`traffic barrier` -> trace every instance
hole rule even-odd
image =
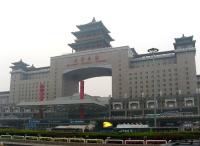
[[[165,140],[146,140],[146,144],[167,144],[167,141]]]
[[[85,143],[85,139],[81,138],[69,138],[69,143]]]
[[[1,135],[1,139],[12,139],[12,135]]]
[[[103,144],[104,142],[104,140],[102,139],[86,139],[86,143],[92,143]]]
[[[145,144],[145,141],[143,140],[125,140],[124,144]]]
[[[45,137],[29,136],[11,135],[1,135],[0,138],[6,140],[17,140],[26,141],[24,140],[31,141],[50,141],[58,142],[73,143],[86,143],[103,144],[130,144],[134,145],[135,144],[143,144],[141,145],[150,144],[167,144],[167,141],[165,140],[135,140],[129,139],[125,140],[119,139],[105,139],[107,140],[99,139],[93,139],[75,138],[67,138],[63,137],[59,138]]]
[[[55,140],[51,137],[39,137],[39,139],[37,140],[44,141],[53,141]]]
[[[68,143],[69,141],[69,139],[67,138],[54,138],[54,141],[59,142],[64,142]]]
[[[15,135],[14,136],[13,134],[12,139],[17,140],[25,140],[25,136]]]
[[[106,139],[105,142],[105,144],[124,144],[124,140],[116,139]]]
[[[25,140],[38,141],[39,138],[36,136],[25,136]]]

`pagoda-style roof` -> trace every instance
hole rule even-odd
[[[10,67],[12,70],[13,71],[17,71],[21,70],[28,73],[28,72],[43,71],[49,70],[50,67],[48,66],[44,67],[40,67],[36,68],[33,64],[30,66],[22,61],[21,59],[20,61],[12,63],[14,65]]]
[[[79,31],[73,32],[72,33],[76,38],[75,42],[68,45],[76,51],[82,51],[95,49],[100,48],[104,48],[111,47],[111,46],[110,42],[113,41],[113,40],[109,34],[110,33],[108,30],[101,21],[96,21],[94,17],[93,20],[90,22],[86,24],[82,25],[78,25]]]
[[[101,40],[101,39],[105,40],[110,43],[113,39],[108,35],[106,34],[98,34],[100,35],[96,35],[88,37],[81,37],[76,39],[75,42],[79,43],[78,42],[90,41],[97,40]]]
[[[102,22],[103,21],[96,21],[94,17],[93,20],[90,22],[86,24],[81,25],[77,25],[77,28],[81,29],[79,30],[84,30],[94,28],[101,28],[106,29],[104,30],[108,33],[110,33],[110,32],[105,26]]]
[[[110,43],[108,43],[110,42],[105,39],[102,38],[100,39],[101,38],[93,40],[89,40],[73,43],[69,44],[69,46],[78,51],[80,51],[80,47],[84,50],[88,49],[87,48],[87,45],[91,44],[95,44],[96,42],[103,41],[104,43],[107,47],[111,47]]]
[[[114,41],[114,39],[107,33],[105,29],[97,28],[92,28],[88,30],[85,30],[73,32],[72,33],[75,37],[79,38],[85,35],[91,34],[95,32],[100,32],[98,33],[104,35],[108,37],[110,41]]]
[[[12,64],[16,66],[16,65],[19,66],[30,66],[21,60],[23,59],[20,59],[20,61],[12,63]]]
[[[189,37],[184,36],[184,33],[181,38],[175,38],[174,48],[177,49],[178,46],[183,47],[188,47],[186,46],[195,47],[196,40],[193,40],[193,36],[189,36]]]
[[[22,69],[23,70],[27,70],[27,66],[30,66],[21,60],[23,59],[20,60],[20,61],[12,63],[14,65],[9,68],[12,68],[14,70]]]

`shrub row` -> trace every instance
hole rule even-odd
[[[135,139],[162,139],[171,140],[190,139],[199,139],[200,137],[200,133],[199,131],[193,132],[152,132],[141,132],[123,133],[112,132],[104,133],[99,132],[87,133],[69,133],[54,131],[36,130],[28,130],[10,129],[0,129],[0,135],[4,135],[8,134],[13,135],[18,135],[25,136],[25,135],[29,136],[33,136],[52,137],[56,137],[61,138],[65,137],[67,138],[74,137],[92,139],[105,139],[109,137],[111,138],[122,139],[128,139],[126,138]]]

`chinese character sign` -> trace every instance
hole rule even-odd
[[[43,101],[45,97],[45,87],[43,83],[40,83],[39,88],[39,101]]]
[[[80,100],[84,99],[84,81],[82,79],[80,82]]]

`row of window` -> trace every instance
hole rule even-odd
[[[147,101],[144,105],[144,103],[140,103],[139,101],[130,101],[127,108],[130,109],[135,109],[146,108],[150,108],[150,109],[155,107],[156,104],[156,107],[158,107],[157,102],[157,100],[155,104],[154,103],[154,101],[152,100]],[[166,99],[164,103],[164,107],[169,108],[173,108],[177,107],[177,101],[175,100],[170,100]],[[124,109],[126,108],[124,104],[121,102],[113,102],[111,108],[115,110],[119,110]],[[194,102],[194,98],[190,98],[192,99],[185,99],[184,102],[184,106],[187,107],[191,107],[195,105]]]
[[[151,70],[153,71],[146,71],[144,72],[140,71],[142,72],[129,73],[130,76],[134,75],[135,76],[145,74],[151,74],[149,73],[153,74],[157,73],[158,74],[162,72],[163,73],[168,73],[166,72],[171,73],[172,72],[177,73],[178,71],[178,69],[177,68],[171,69],[173,68],[167,68],[169,69],[155,70],[157,71]],[[189,71],[189,67],[186,67],[184,68],[187,73]]]
[[[176,64],[176,60],[174,59],[172,60],[166,60],[160,61],[153,63],[153,61],[147,61],[133,62],[130,63],[130,67],[135,68],[146,67],[159,66],[163,65]]]

